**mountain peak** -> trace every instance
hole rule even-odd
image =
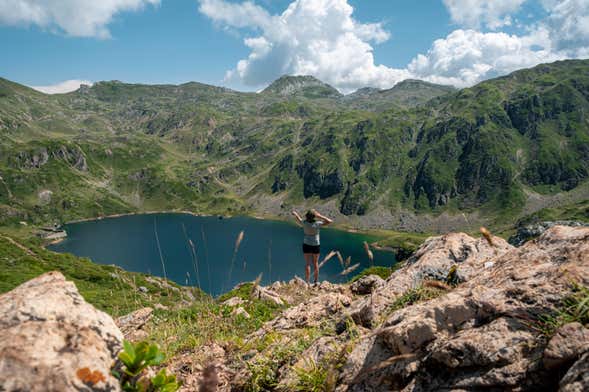
[[[343,95],[333,87],[310,75],[283,75],[272,83],[261,92],[265,94],[275,94],[285,96],[303,96],[309,98],[338,98]]]

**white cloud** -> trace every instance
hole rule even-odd
[[[58,94],[65,93],[77,90],[81,85],[92,85],[93,83],[89,81],[83,80],[68,80],[53,85],[41,86],[29,86],[38,91],[48,94]]]
[[[442,0],[450,14],[451,20],[456,23],[469,28],[478,28],[484,25],[491,29],[495,30],[503,26],[511,25],[512,21],[511,15],[519,10],[522,4],[528,0]]]
[[[201,0],[199,11],[225,27],[238,28],[248,27],[260,32],[259,36],[244,39],[244,43],[251,51],[248,57],[239,61],[234,69],[227,73],[228,79],[237,79],[248,85],[261,86],[284,74],[304,75],[311,74],[345,91],[352,90],[365,85],[388,87],[409,76],[406,70],[398,70],[375,64],[372,43],[380,43],[389,39],[390,35],[380,23],[363,24],[352,18],[353,8],[344,0],[294,0],[281,15],[271,15],[263,8],[251,2],[232,3],[222,0]]]
[[[158,5],[160,0],[0,0],[0,24],[13,26],[28,25],[35,25],[53,32],[63,33],[70,36],[85,37],[110,38],[110,33],[107,26],[111,23],[116,14],[126,11],[136,11],[147,5]]]
[[[469,86],[482,80],[506,74],[515,70],[536,65],[545,62],[555,61],[564,57],[557,53],[553,53],[550,48],[551,44],[546,31],[538,31],[523,37],[500,32],[496,33],[483,33],[472,30],[455,30],[445,38],[436,40],[426,55],[420,54],[408,65],[408,70],[417,78],[425,79],[436,83],[449,84],[460,87]]]
[[[587,57],[589,53],[589,0],[542,0],[543,7],[549,12],[548,18],[541,23],[549,32],[551,41],[556,51],[561,51],[566,53],[570,56],[579,57]]]
[[[506,74],[519,69],[566,58],[589,57],[589,0],[540,0],[548,15],[545,19],[525,26],[523,35],[508,34],[503,32],[483,32],[472,29],[457,29],[444,38],[436,39],[426,53],[417,55],[405,68],[398,69],[375,64],[372,45],[387,41],[391,36],[380,23],[364,24],[353,19],[353,9],[346,0],[294,0],[282,14],[272,15],[264,8],[250,1],[243,3],[232,3],[222,0],[200,0],[200,11],[225,28],[249,29],[258,35],[244,39],[244,43],[250,50],[248,57],[240,60],[234,69],[227,72],[227,79],[258,87],[267,84],[283,74],[311,74],[345,92],[366,86],[388,88],[405,78],[415,78],[461,87],[470,86],[486,79]],[[509,24],[513,13],[517,12],[526,0],[443,0],[450,12],[453,21],[466,26],[497,28]]]

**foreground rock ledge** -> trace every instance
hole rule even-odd
[[[73,282],[66,281],[60,272],[50,272],[29,281],[11,291],[0,296],[0,391],[120,391],[119,382],[110,373],[114,358],[120,349],[123,336],[111,317],[85,302]]]

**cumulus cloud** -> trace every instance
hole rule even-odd
[[[511,15],[519,10],[521,5],[528,0],[443,0],[444,4],[448,10],[452,21],[463,26],[470,28],[478,28],[484,25],[490,29],[495,30],[506,25],[511,25],[512,21]]]
[[[36,90],[48,94],[58,94],[65,93],[77,90],[82,85],[92,85],[93,83],[89,81],[83,80],[67,80],[53,85],[41,86],[32,86],[30,87]]]
[[[0,24],[13,26],[30,25],[35,25],[53,32],[62,33],[71,36],[84,37],[110,38],[110,33],[107,26],[116,14],[126,11],[136,11],[147,5],[158,5],[160,0],[1,0],[0,5]]]
[[[361,23],[353,17],[353,9],[346,0],[293,0],[283,13],[274,16],[264,8],[250,1],[234,4],[224,0],[200,0],[199,11],[224,28],[245,29],[255,34],[244,39],[244,45],[250,49],[249,55],[237,63],[235,67],[227,72],[227,80],[237,80],[247,85],[259,87],[267,84],[283,74],[313,75],[345,92],[366,86],[389,88],[401,80],[415,78],[462,87],[469,86],[489,78],[506,74],[515,70],[565,58],[589,57],[589,0],[540,0],[546,12],[546,18],[526,27],[523,34],[517,35],[497,31],[483,32],[475,29],[482,26],[492,29],[507,25],[526,0],[444,0],[453,21],[464,26],[433,42],[428,52],[417,55],[405,68],[394,68],[375,64],[373,45],[389,40],[390,36],[381,23]]]
[[[536,65],[543,62],[556,61],[564,56],[551,51],[551,44],[546,31],[538,31],[523,37],[507,34],[502,32],[494,33],[483,33],[472,30],[455,30],[445,38],[436,40],[429,51],[414,58],[408,66],[409,72],[416,77],[437,83],[454,85],[459,87],[470,86],[482,80],[506,74],[515,70]]]
[[[406,70],[391,69],[385,66],[375,64],[372,43],[381,43],[389,39],[390,35],[380,23],[360,23],[352,17],[353,9],[346,0],[294,0],[281,15],[271,15],[263,8],[251,2],[231,3],[221,0],[201,0],[199,10],[215,22],[227,27],[238,28],[248,27],[260,32],[259,36],[245,38],[244,43],[251,51],[248,57],[239,61],[234,69],[227,73],[228,80],[236,79],[248,85],[255,86],[264,85],[284,74],[311,74],[346,91],[365,85],[384,87],[390,86],[410,76]]]
[[[542,26],[550,33],[550,39],[554,46],[554,50],[564,52],[573,57],[587,57],[589,53],[589,0],[542,0],[543,7],[549,12],[548,18],[542,22]]]

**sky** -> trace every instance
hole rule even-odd
[[[0,76],[48,93],[74,91],[81,83],[88,84],[103,80],[118,80],[131,83],[167,83],[176,84],[195,81],[249,91],[259,90],[283,74],[312,75],[347,93],[366,86],[388,88],[403,80],[411,78],[464,87],[523,68],[567,58],[589,58],[589,0],[227,0],[0,0]]]

